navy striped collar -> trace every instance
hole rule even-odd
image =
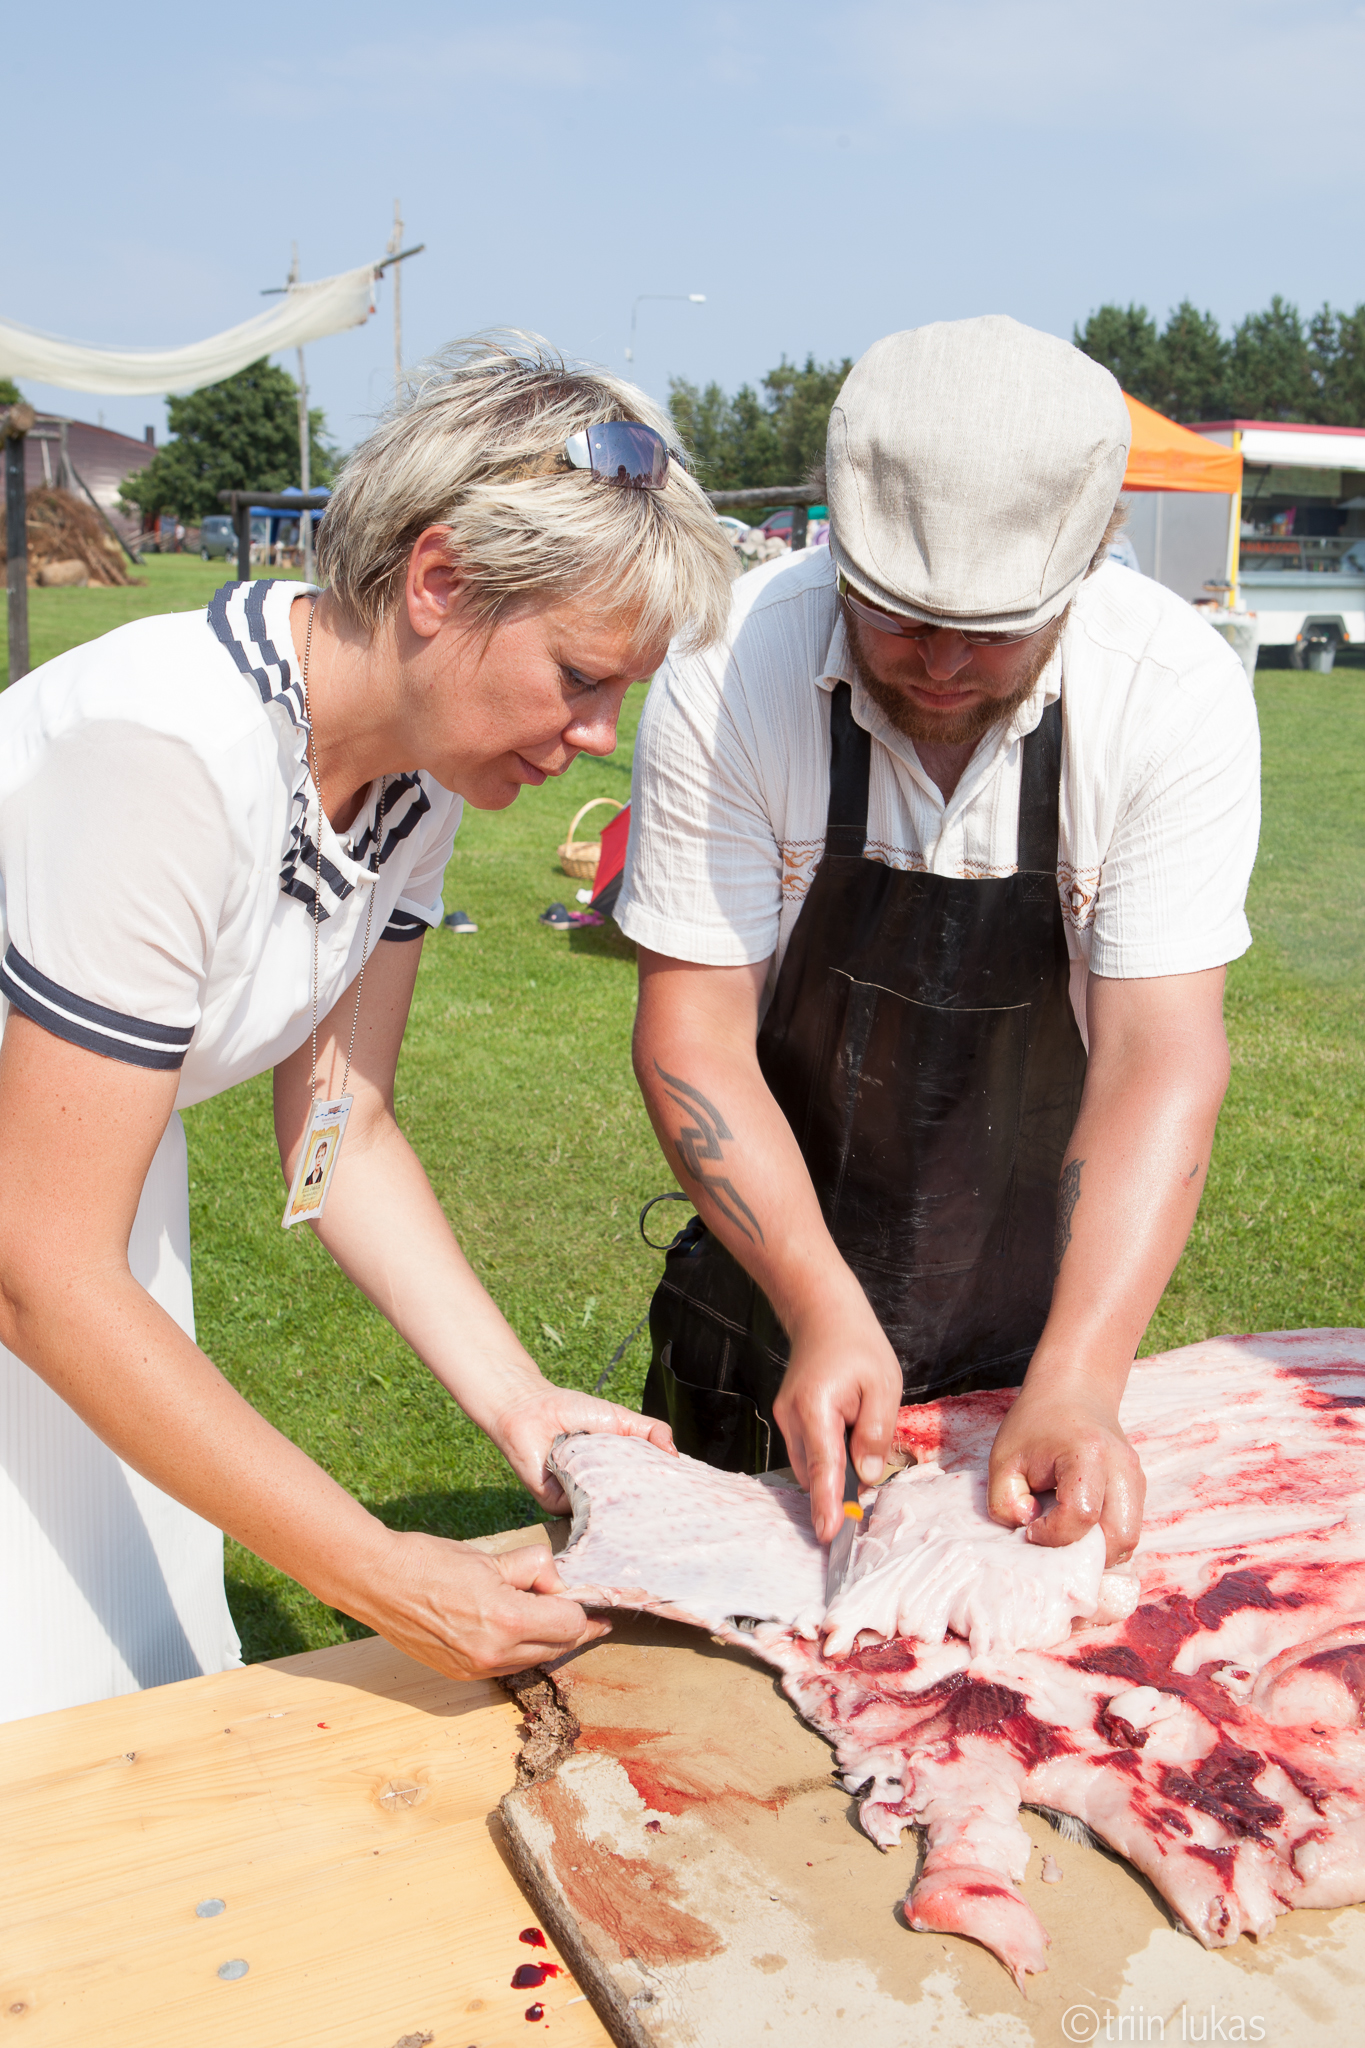
[[[259,578],[225,584],[214,596],[208,609],[208,622],[221,644],[229,651],[241,673],[255,685],[263,704],[281,703],[299,728],[306,726],[301,678],[294,672],[292,645],[288,636],[288,608],[284,612],[284,628],[277,646],[267,627],[265,614],[268,599],[281,587],[277,579]],[[297,596],[313,594],[315,586],[287,584],[290,604]]]
[[[299,596],[312,594],[317,587],[267,578],[229,583],[216,593],[208,608],[208,623],[243,675],[256,689],[263,705],[281,704],[302,737],[307,731],[302,684],[294,661],[288,606]],[[324,851],[319,869],[318,850],[309,829],[310,815],[316,815],[317,799],[304,746],[300,747],[288,833],[280,873],[280,891],[312,906],[316,889],[320,920],[326,920],[354,891],[354,884]],[[385,800],[384,835],[378,858],[381,868],[432,805],[417,771],[388,779]],[[377,790],[366,805],[364,828],[345,851],[357,867],[366,868],[373,858]],[[276,609],[273,637],[266,608]]]

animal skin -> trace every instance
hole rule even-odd
[[[1121,1411],[1149,1482],[1143,1536],[1130,1566],[1105,1574],[1098,1534],[1059,1552],[989,1522],[983,1485],[990,1446],[1013,1391],[972,1394],[901,1410],[895,1445],[917,1462],[878,1491],[843,1590],[824,1612],[823,1561],[803,1495],[613,1437],[561,1438],[551,1459],[574,1504],[574,1537],[558,1562],[563,1582],[589,1604],[644,1608],[713,1629],[774,1666],[799,1713],[830,1742],[867,1834],[888,1851],[911,1824],[926,1831],[926,1858],[905,1905],[911,1926],[971,1936],[993,1950],[1019,1982],[1046,1967],[1047,1934],[1017,1889],[1032,1846],[1017,1817],[1022,1803],[1073,1816],[1141,1871],[1206,1947],[1267,1934],[1291,1906],[1336,1907],[1365,1896],[1365,1335],[1354,1329],[1218,1339],[1137,1363]]]

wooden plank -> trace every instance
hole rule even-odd
[[[565,2048],[600,2048],[605,2035],[571,1976],[551,1978],[540,1992],[510,1986],[517,1965],[560,1958],[519,1943],[518,1932],[535,1919],[505,1863],[494,1807],[512,1781],[519,1713],[497,1686],[441,1679],[375,1639],[0,1727],[0,1792],[6,1817],[0,1875],[0,2021],[26,2021],[24,2039],[45,2048],[185,2048],[260,2041],[272,2048],[391,2048],[401,2040],[493,2048],[533,2036],[523,2014],[537,2000]],[[241,1958],[246,1975],[223,1981],[218,1967]],[[201,1919],[195,1907],[220,1898],[225,1910]]]
[[[508,1794],[502,1806],[517,1870],[621,2048],[725,2048],[769,2034],[785,2048],[829,2048],[830,2035],[872,2048],[931,2042],[938,2048],[1051,2048],[1063,2040],[1158,2042],[1233,2040],[1342,2048],[1358,2038],[1365,1987],[1365,1908],[1291,1913],[1265,1941],[1209,1952],[1175,1929],[1161,1901],[1119,1857],[1059,1838],[1039,1816],[1024,1815],[1026,1830],[1063,1872],[1060,1885],[1042,1883],[1040,1853],[1032,1856],[1024,1893],[1052,1938],[1048,1969],[1021,1994],[992,1955],[963,1938],[908,1932],[899,1904],[916,1870],[913,1840],[885,1855],[857,1828],[856,1805],[834,1780],[828,1746],[800,1722],[767,1670],[691,1632],[640,1618],[558,1668],[555,1681],[581,1729],[575,1752],[548,1781]]]

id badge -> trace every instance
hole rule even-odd
[[[336,1165],[353,1097],[345,1095],[334,1100],[313,1103],[305,1140],[282,1220],[282,1228],[288,1229],[299,1223],[315,1220],[321,1216]]]

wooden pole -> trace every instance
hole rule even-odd
[[[1238,487],[1230,499],[1226,565],[1225,574],[1228,585],[1228,607],[1233,610],[1237,609],[1240,559],[1240,537],[1242,494],[1242,485],[1240,479]],[[1233,451],[1240,454],[1242,439],[1241,428],[1234,428],[1232,442]]]
[[[299,424],[301,488],[305,496],[310,490],[310,442],[309,397],[306,375],[304,351],[301,346],[298,351],[299,371]],[[314,564],[311,511],[303,511],[300,516],[300,535],[303,551],[303,573],[305,582],[311,584],[314,580]]]
[[[129,546],[84,480],[66,457],[66,469],[70,478],[84,494],[112,537],[135,567],[141,567],[141,557]]]
[[[310,442],[309,399],[304,350],[301,345],[298,349],[298,423],[301,491],[306,495],[310,488]],[[303,570],[305,582],[312,583],[313,577],[312,517],[306,510],[300,514],[299,535],[303,553]],[[288,283],[290,289],[297,285],[300,275],[298,245],[296,240],[291,246],[291,266]]]
[[[394,374],[395,396],[401,391],[402,376],[401,263],[394,263],[393,268],[394,340]],[[401,216],[401,201],[396,198],[394,202],[394,227],[388,253],[397,256],[402,247],[403,222]]]
[[[774,484],[774,485],[731,490],[710,491],[706,494],[713,505],[719,508],[780,507],[787,505],[808,507],[825,502],[826,492],[812,485],[796,484]]]
[[[251,516],[253,507],[265,511],[289,512],[297,516],[304,511],[320,515],[326,510],[329,499],[325,491],[312,493],[300,502],[300,494],[294,490],[287,494],[242,490],[224,490],[217,493],[219,503],[228,509],[235,522],[237,534],[237,567],[239,580],[248,580],[250,576]]]
[[[9,407],[4,424],[7,565],[8,681],[14,683],[29,673],[29,652],[25,469],[27,429],[35,422],[32,408],[22,405]]]

